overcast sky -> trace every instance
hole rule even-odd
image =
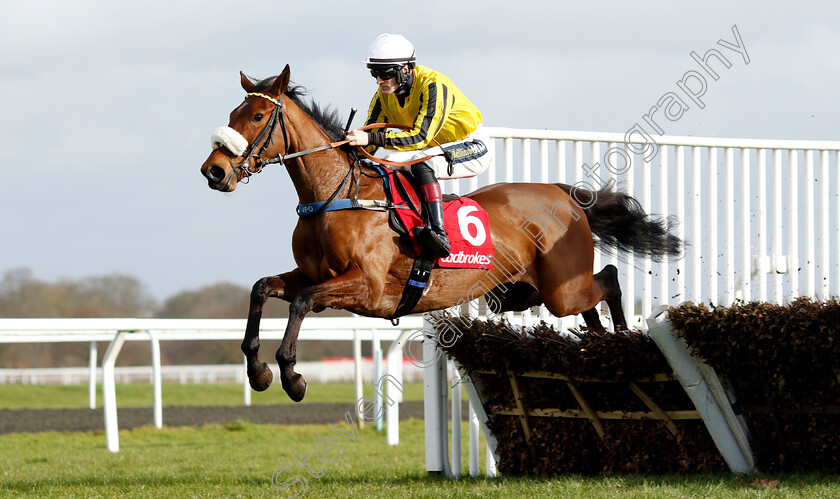
[[[309,88],[315,101],[335,106],[345,117],[352,106],[365,111],[376,85],[361,63],[369,44],[380,32],[400,32],[414,42],[419,63],[445,72],[483,112],[485,125],[545,129],[626,132],[690,70],[699,69],[689,54],[716,48],[733,64],[708,83],[703,110],[694,104],[679,121],[664,123],[667,135],[839,140],[838,109],[840,82],[840,7],[837,2],[682,2],[672,1],[633,2],[483,1],[366,2],[194,1],[1,1],[0,21],[0,165],[4,181],[0,201],[4,221],[0,244],[0,272],[27,267],[37,278],[50,281],[120,273],[136,276],[160,301],[181,291],[223,281],[249,286],[258,278],[294,269],[290,248],[296,198],[283,168],[272,168],[229,195],[210,190],[198,169],[210,151],[209,136],[243,99],[238,71],[261,77],[278,74],[288,62],[294,81]],[[732,27],[736,25],[750,60],[716,42],[736,42]]]

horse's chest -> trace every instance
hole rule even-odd
[[[313,281],[320,282],[330,279],[345,272],[351,267],[362,266],[363,260],[359,258],[359,253],[364,255],[365,251],[359,251],[360,245],[365,244],[365,237],[351,224],[332,224],[323,226],[318,230],[313,231],[307,228],[296,230],[294,239],[295,257],[299,267]]]

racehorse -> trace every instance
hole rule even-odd
[[[589,191],[561,184],[503,183],[486,186],[466,195],[479,203],[489,215],[490,232],[497,255],[492,269],[433,269],[423,295],[410,313],[440,310],[492,293],[499,311],[524,310],[542,303],[557,317],[582,313],[589,327],[603,330],[595,306],[606,300],[616,329],[626,327],[616,269],[612,264],[593,276],[594,234],[602,246],[656,259],[681,253],[681,241],[670,233],[667,220],[649,217],[632,197],[610,190]],[[388,214],[380,211],[350,210],[326,212],[298,220],[291,242],[297,269],[258,280],[251,291],[249,312],[242,349],[246,357],[250,386],[258,392],[267,389],[273,378],[270,368],[259,359],[259,328],[263,306],[270,296],[290,301],[289,318],[282,343],[276,354],[283,388],[294,402],[303,400],[307,381],[295,371],[297,338],[304,315],[330,307],[372,317],[392,318],[417,255],[413,246],[389,227]],[[280,75],[256,82],[240,72],[241,85],[247,94],[242,103],[231,112],[228,128],[240,136],[234,141],[218,142],[200,169],[212,189],[228,192],[270,163],[284,163],[301,204],[346,198],[385,199],[382,180],[363,173],[351,148],[340,145],[344,132],[335,111],[325,111],[316,104],[303,100],[303,87],[289,86],[290,72],[288,64]],[[536,228],[529,225],[538,216],[551,221]]]

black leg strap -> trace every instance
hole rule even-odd
[[[400,301],[391,319],[392,323],[396,319],[411,312],[418,303],[429,280],[434,261],[434,255],[429,251],[424,249],[415,260]]]

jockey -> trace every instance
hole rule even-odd
[[[414,45],[401,35],[385,33],[379,36],[371,45],[365,62],[379,87],[370,104],[366,124],[387,123],[411,126],[406,130],[349,131],[346,137],[352,146],[370,146],[370,152],[380,147],[389,151],[385,158],[399,163],[428,156],[432,159],[412,165],[410,169],[425,200],[429,218],[427,226],[415,232],[415,236],[422,245],[442,258],[450,254],[450,243],[445,231],[441,190],[437,178],[447,179],[471,177],[484,172],[493,163],[493,141],[483,130],[481,113],[446,76],[429,68],[415,65]]]

